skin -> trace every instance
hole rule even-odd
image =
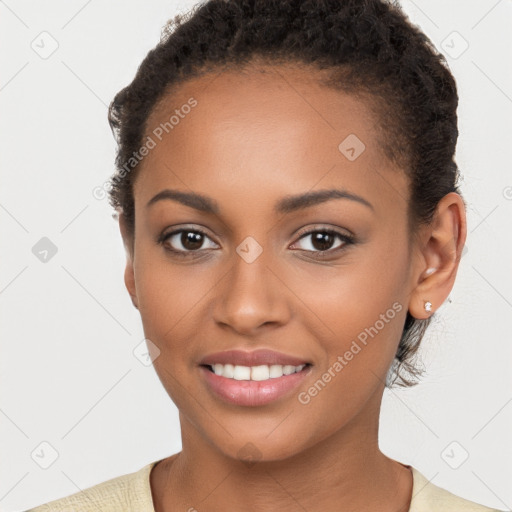
[[[447,298],[453,286],[466,236],[465,206],[459,194],[450,193],[439,202],[433,224],[421,228],[408,246],[407,219],[408,188],[405,173],[386,159],[378,143],[375,118],[365,101],[318,85],[307,71],[282,65],[274,68],[214,73],[187,81],[162,100],[149,117],[146,136],[192,96],[199,102],[143,160],[134,186],[135,210],[135,238],[121,213],[119,221],[127,256],[125,283],[134,305],[140,310],[145,336],[155,344],[153,365],[166,391],[179,409],[183,450],[155,465],[150,478],[156,512],[183,510],[317,511],[350,510],[406,512],[412,499],[411,469],[387,457],[378,447],[379,414],[386,375],[397,349],[407,310],[418,319],[429,317],[423,302],[430,300],[434,312]],[[245,407],[224,403],[205,385],[197,362],[208,353],[231,349],[270,348],[312,361],[311,371],[301,387],[267,406]],[[350,347],[353,340],[395,304],[403,307],[306,406],[299,402],[298,393],[311,387]],[[372,203],[373,209],[348,199],[335,199],[284,215],[273,212],[274,204],[284,196],[342,187]],[[168,199],[145,207],[151,198],[166,188],[206,195],[218,202],[219,214],[208,214]],[[178,236],[158,245],[157,236],[178,229],[203,228],[207,233],[199,250],[184,258],[175,257],[167,248],[186,251]],[[344,240],[334,237],[321,261],[313,256],[321,252],[311,235],[298,236],[300,229],[330,228],[355,237],[355,243],[337,252]],[[350,134],[355,134],[367,147],[355,161],[349,161],[337,147]],[[264,251],[249,264],[235,250],[250,235]],[[257,461],[249,465],[239,451],[250,442],[255,447]],[[428,276],[425,271],[432,266],[438,270]]]

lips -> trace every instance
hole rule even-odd
[[[276,365],[287,365],[298,366],[311,364],[309,361],[300,357],[265,349],[258,349],[253,351],[231,350],[209,354],[201,360],[199,364],[203,366],[212,366],[215,364],[229,364],[243,366]]]
[[[227,404],[244,407],[248,407],[263,406],[277,401],[286,399],[290,400],[295,395],[291,394],[311,375],[311,367],[307,366],[297,372],[276,378],[271,378],[264,380],[238,380],[218,375],[210,371],[207,366],[200,366],[199,369],[201,379],[207,391],[216,398]]]

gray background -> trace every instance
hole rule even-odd
[[[124,250],[108,201],[92,194],[112,174],[115,146],[107,121],[107,105],[118,90],[129,83],[145,53],[157,43],[162,25],[177,12],[193,4],[162,1],[18,1],[0,1],[0,35],[3,51],[0,57],[1,155],[0,221],[2,230],[0,249],[1,402],[0,417],[2,460],[0,467],[0,511],[22,510],[130,472],[181,449],[177,410],[163,389],[152,367],[141,363],[143,334],[139,314],[133,307],[123,284]],[[468,237],[455,287],[423,341],[422,356],[429,373],[415,389],[385,391],[381,424],[381,449],[391,457],[416,467],[437,485],[472,500],[502,509],[512,509],[512,396],[510,320],[512,316],[512,183],[511,162],[512,66],[512,2],[508,0],[463,1],[417,0],[403,2],[404,9],[446,56],[458,83],[460,99],[457,161],[464,176],[462,191],[468,203]]]

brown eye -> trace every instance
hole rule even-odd
[[[320,251],[325,251],[330,249],[336,238],[336,236],[330,233],[324,232],[316,232],[311,235],[312,236],[311,243],[314,248]]]
[[[201,233],[188,231],[182,231],[179,240],[183,247],[188,250],[196,250],[202,247],[204,237]]]
[[[303,234],[295,245],[301,241],[310,239],[309,243],[304,243],[302,248],[299,249],[313,253],[314,257],[322,256],[325,254],[336,253],[344,249],[349,245],[355,243],[353,237],[348,235],[343,234],[331,229],[314,229]],[[336,245],[336,240],[340,241]]]
[[[187,256],[187,253],[198,252],[202,249],[209,248],[215,248],[216,244],[202,231],[197,229],[180,229],[161,236],[159,241],[167,250],[180,255]],[[210,246],[204,247],[206,242],[210,241]]]

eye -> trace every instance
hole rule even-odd
[[[208,236],[203,230],[196,228],[182,228],[184,229],[175,230],[171,232],[160,235],[157,242],[165,247],[165,249],[179,256],[188,256],[195,252],[200,252],[200,250],[205,249],[204,244],[207,239],[211,242],[210,246],[205,248],[208,249],[215,248],[217,245]]]
[[[336,253],[346,249],[346,246],[355,243],[355,240],[353,236],[344,234],[329,228],[315,228],[301,234],[299,241],[310,239],[309,243],[305,243],[301,250],[314,253],[312,257],[322,257],[326,254]],[[341,242],[334,246],[336,239],[341,240]]]
[[[180,257],[195,256],[207,249],[213,249],[219,246],[214,243],[204,230],[197,228],[183,228],[166,233],[162,233],[156,241],[163,246],[168,251]],[[301,233],[298,241],[294,245],[303,240],[311,239],[300,250],[313,253],[313,257],[318,258],[345,250],[347,245],[354,244],[356,239],[353,236],[341,233],[333,229],[327,228],[316,228]],[[205,247],[205,242],[209,241],[210,244]],[[340,243],[333,246],[337,239]]]

